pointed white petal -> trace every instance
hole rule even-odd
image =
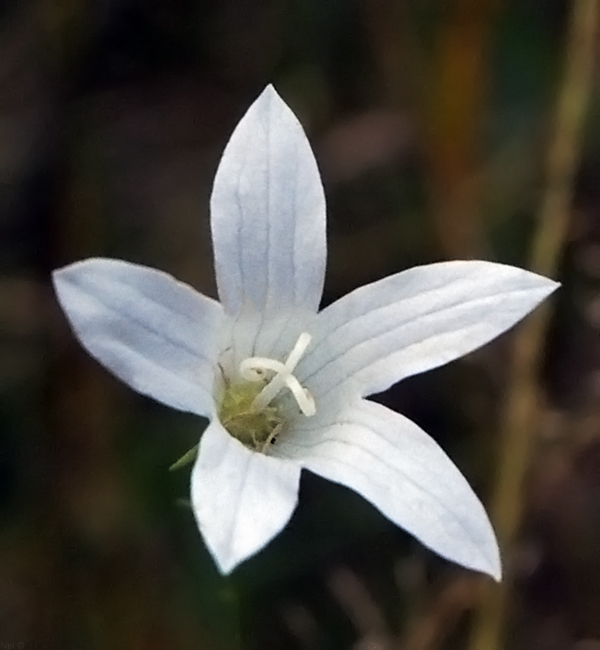
[[[443,365],[485,344],[515,324],[559,286],[556,282],[521,269],[505,265],[478,261],[454,261],[413,268],[356,290],[334,303],[318,315],[313,338],[313,344],[300,364],[296,374],[302,383],[306,383],[314,394],[322,397],[330,391],[343,385],[351,386],[363,396],[382,391],[404,378]]]
[[[216,417],[202,436],[197,460],[193,469],[191,479],[192,506],[200,530],[206,543],[222,573],[229,573],[240,563],[260,550],[286,526],[297,504],[300,473],[300,466],[296,463],[251,451],[226,432]]]
[[[226,317],[219,303],[196,292],[192,288],[157,270],[111,259],[89,259],[54,271],[53,280],[59,301],[70,322],[77,337],[92,356],[135,390],[176,409],[208,416],[214,411],[212,391],[220,337]]]
[[[375,506],[389,519],[406,530],[439,555],[469,568],[487,573],[500,580],[501,568],[497,543],[485,510],[461,473],[436,443],[414,423],[402,416],[378,404],[361,399],[357,404],[341,412],[336,423],[322,429],[302,430],[292,438],[282,437],[277,446],[277,453],[300,462],[308,469],[328,479],[342,484],[358,492]]]
[[[282,313],[309,311],[316,312],[321,298],[326,254],[325,227],[325,200],[318,169],[307,139],[298,120],[272,87],[268,86],[250,108],[237,126],[225,150],[216,175],[211,200],[211,221],[219,296],[227,312],[233,317],[250,306],[262,317],[252,321],[255,339],[260,335],[262,322],[277,317],[283,327]],[[269,337],[278,337],[272,326]]]

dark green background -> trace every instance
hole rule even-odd
[[[469,612],[476,604],[480,578],[436,558],[352,492],[304,474],[299,507],[288,527],[276,540],[227,579],[218,575],[186,506],[189,470],[169,474],[166,468],[195,443],[207,423],[144,399],[113,379],[78,347],[54,299],[48,279],[52,268],[89,256],[114,256],[166,270],[214,297],[208,206],[211,184],[222,149],[237,121],[266,84],[272,82],[301,119],[319,161],[328,202],[329,261],[324,304],[366,282],[419,263],[472,256],[526,266],[543,185],[543,161],[564,53],[567,7],[557,0],[376,0],[103,0],[27,0],[2,3],[0,18],[0,642],[28,649],[235,649],[376,650],[467,647]],[[540,388],[544,404],[527,485],[523,536],[511,568],[515,581],[510,650],[598,650],[600,634],[600,344],[600,223],[598,97],[595,91],[586,133],[582,165],[561,266],[564,285],[558,297]],[[404,382],[379,399],[417,421],[448,451],[485,501],[492,485],[511,334],[462,361]],[[438,630],[434,645],[419,645],[419,633]]]

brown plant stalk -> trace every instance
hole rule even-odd
[[[523,481],[530,464],[532,434],[535,430],[538,410],[538,374],[549,317],[549,307],[541,307],[523,324],[514,341],[513,361],[504,409],[496,482],[493,491],[491,514],[504,555],[508,560],[508,574],[503,585],[489,587],[476,616],[470,644],[471,650],[498,650],[502,647],[511,587],[510,556],[518,534],[523,511]],[[598,11],[598,0],[573,0],[566,49],[565,68],[558,94],[552,135],[546,161],[546,184],[538,215],[537,231],[533,243],[530,264],[532,270],[548,276],[555,276],[569,219],[574,177],[580,160],[583,128],[592,84]]]

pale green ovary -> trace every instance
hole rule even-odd
[[[277,407],[269,405],[259,410],[253,409],[253,402],[264,387],[264,382],[243,382],[230,384],[224,391],[219,410],[219,420],[229,433],[249,448],[259,451],[264,451],[270,443],[274,443],[277,436],[283,427],[284,420],[281,416]]]

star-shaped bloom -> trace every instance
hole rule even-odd
[[[54,272],[56,293],[78,339],[91,355],[133,389],[171,407],[209,418],[191,475],[191,503],[199,529],[221,572],[226,573],[261,549],[286,526],[296,506],[302,468],[357,491],[391,520],[444,558],[499,578],[501,572],[498,545],[483,507],[456,466],[421,428],[400,414],[366,399],[407,377],[441,366],[479,347],[514,325],[558,286],[554,281],[517,268],[483,261],[444,262],[410,269],[357,289],[319,312],[326,258],[325,198],[315,159],[299,122],[270,85],[248,110],[231,137],[217,171],[211,201],[211,222],[219,303],[166,274],[150,268],[112,259],[88,259]]]

